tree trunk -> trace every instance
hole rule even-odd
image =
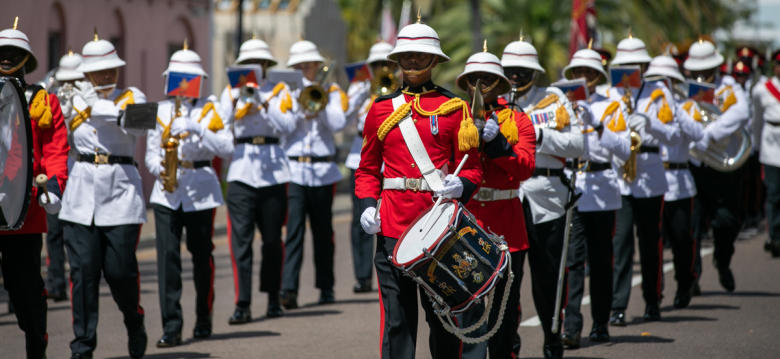
[[[482,51],[482,43],[483,39],[481,29],[482,26],[481,21],[481,15],[479,3],[479,0],[470,0],[471,8],[471,22],[473,51],[474,53]]]

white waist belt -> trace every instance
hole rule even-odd
[[[404,177],[400,178],[383,178],[383,189],[386,190],[395,189],[393,190],[398,190],[429,191],[434,191],[429,186],[425,179],[417,178],[409,178]]]
[[[473,197],[473,199],[478,201],[485,202],[493,201],[506,200],[518,197],[519,190],[515,189],[505,190],[500,190],[482,187]]]

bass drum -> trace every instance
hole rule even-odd
[[[21,83],[16,78],[0,77],[0,230],[16,230],[22,227],[27,214],[32,189],[33,173],[33,149],[31,124],[28,106]]]

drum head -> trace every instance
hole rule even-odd
[[[32,186],[33,158],[32,134],[30,117],[23,90],[17,79],[4,77],[0,79],[0,230],[13,230],[21,228],[25,220],[30,200]]]
[[[430,210],[430,209],[421,214],[407,229],[401,237],[401,242],[397,247],[394,260],[399,264],[403,264],[411,262],[415,260],[423,254],[423,249],[429,249],[433,247],[447,230],[449,226],[455,218],[455,214],[458,208],[457,204],[453,202],[443,202],[436,210],[432,217],[428,222],[424,231],[420,231]]]

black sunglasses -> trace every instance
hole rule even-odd
[[[507,67],[509,68],[504,68],[504,73],[507,77],[511,77],[516,75],[517,77],[522,78],[530,77],[534,74],[535,70],[531,69],[524,68],[518,67]]]

